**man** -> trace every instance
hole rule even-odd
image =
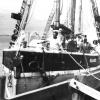
[[[49,39],[50,43],[50,49],[55,50],[63,50],[62,43],[64,38],[62,34],[61,33],[61,29],[57,30],[53,30],[53,36]]]

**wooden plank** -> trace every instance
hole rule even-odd
[[[88,95],[93,98],[97,100],[100,100],[100,92],[82,83],[77,81],[78,80],[73,79],[71,80],[69,85],[74,88],[86,94],[87,95]]]
[[[51,85],[45,87],[30,91],[25,93],[19,94],[15,96],[10,98],[6,98],[6,99],[13,100],[33,100],[31,99],[36,100],[53,100],[55,97],[55,100],[62,100],[63,97],[63,99],[64,100],[64,98],[68,98],[68,100],[69,100],[69,97],[71,100],[71,92],[68,91],[70,91],[68,87],[69,80],[67,81],[66,81],[58,83]]]

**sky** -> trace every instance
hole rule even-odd
[[[0,0],[0,31],[3,31],[1,32],[0,33],[1,34],[8,34],[8,31],[7,33],[5,28],[9,29],[10,33],[9,31],[9,34],[12,34],[12,30],[14,30],[11,28],[14,28],[14,23],[15,25],[16,21],[10,18],[12,12],[18,13],[20,10],[22,3],[23,0]],[[33,5],[34,11],[34,15],[31,17],[34,18],[35,23],[36,22],[34,27],[36,28],[36,26],[37,26],[41,23],[37,23],[36,20],[40,20],[41,19],[43,20],[48,17],[47,15],[49,14],[51,10],[52,0],[34,0],[34,7]],[[41,11],[41,10],[45,12],[44,13],[42,12]],[[41,26],[43,22],[42,20],[41,24]],[[10,22],[10,26],[9,28],[9,24]],[[40,26],[39,26],[40,28],[42,27]],[[49,8],[49,13],[48,11]]]
[[[12,34],[12,31],[16,22],[16,21],[10,18],[10,14],[11,12],[15,12],[18,13],[22,4],[22,1],[24,0],[0,0],[0,31],[3,31],[1,32],[0,33],[1,34]],[[46,19],[47,19],[50,12],[52,8],[53,3],[52,0],[35,0],[34,3],[34,7],[33,5],[34,11],[33,10],[34,14],[31,18],[30,16],[30,20],[34,20],[33,21],[32,23],[29,23],[28,27],[32,27],[30,25],[34,26],[31,28],[36,29],[36,28],[38,25],[41,29],[41,27],[44,23],[46,24],[46,22],[43,21]],[[87,26],[85,22],[84,21],[85,26],[84,30],[87,30],[87,32],[91,32],[90,33],[95,31],[96,30],[92,28],[93,29],[89,29],[92,27],[90,27],[91,25],[90,26],[89,22],[93,23],[93,20],[93,19],[89,18],[91,19],[92,21],[88,21],[90,20],[86,19],[90,17],[88,16],[87,16],[89,9],[86,8],[90,6],[88,1],[91,1],[89,0],[83,0],[84,2],[83,1],[84,5],[83,4],[84,8],[84,14],[83,12],[85,20],[86,21],[88,22]],[[99,9],[100,12],[100,0],[97,0],[98,5]],[[9,33],[5,30],[8,29],[9,31]],[[62,0],[65,1],[67,4],[67,0]],[[78,1],[80,0],[76,0]],[[66,9],[65,7],[64,9]],[[64,16],[66,16],[65,14]]]
[[[21,4],[23,0],[0,0],[0,13],[18,12],[20,10]],[[39,10],[38,10],[40,14],[41,15],[42,12],[39,11],[42,8],[42,10],[45,10],[46,11],[45,9],[47,9],[47,11],[48,11],[49,8],[50,8],[50,6],[53,4],[52,2],[53,0],[35,0],[35,4],[37,4],[37,6]],[[96,0],[98,4],[98,6],[100,10],[100,6],[99,5],[100,5],[100,0]],[[40,2],[37,4],[37,1]],[[87,0],[88,2],[89,0]],[[47,4],[47,6],[45,4]],[[43,6],[44,4],[45,6]],[[65,0],[62,1],[65,1]],[[79,1],[77,0],[77,1]],[[67,0],[66,0],[67,1]],[[84,1],[84,0],[83,1]],[[49,5],[48,4],[49,4]],[[36,6],[35,6],[36,7]],[[39,9],[40,8],[40,9]],[[47,12],[46,13],[47,13]]]
[[[21,6],[22,0],[0,0],[0,13],[5,13],[14,12],[12,11],[17,12],[19,11]]]
[[[0,0],[0,35],[9,35],[13,34],[13,30],[15,26],[16,21],[12,19],[11,18],[11,13],[14,12],[18,13],[20,9],[22,1],[23,0]]]
[[[14,12],[18,12],[19,11],[22,4],[22,1],[24,0],[0,0],[0,13],[5,13]],[[36,10],[38,7],[38,11],[37,12],[35,11],[36,16],[37,15],[41,15],[43,13],[39,10],[43,9],[41,10],[45,10],[45,13],[48,13],[48,9],[49,10],[51,5],[53,4],[53,0],[33,0],[35,5],[34,6]],[[37,20],[39,17],[41,16],[37,17]],[[40,13],[36,13],[38,12]],[[38,4],[38,2],[39,2],[39,3]]]

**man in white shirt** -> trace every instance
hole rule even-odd
[[[63,49],[62,44],[64,38],[62,34],[61,35],[61,30],[53,30],[53,36],[49,39],[50,43],[50,49],[55,50],[62,50]]]

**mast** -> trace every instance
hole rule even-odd
[[[81,33],[82,33],[82,0],[80,0],[80,4],[79,13],[79,23],[78,32]]]
[[[56,9],[55,16],[54,25],[55,29],[59,29],[60,25],[60,0],[55,0],[56,4]]]
[[[71,29],[74,33],[75,28],[74,30],[75,24],[75,16],[76,4],[76,0],[71,0]]]

